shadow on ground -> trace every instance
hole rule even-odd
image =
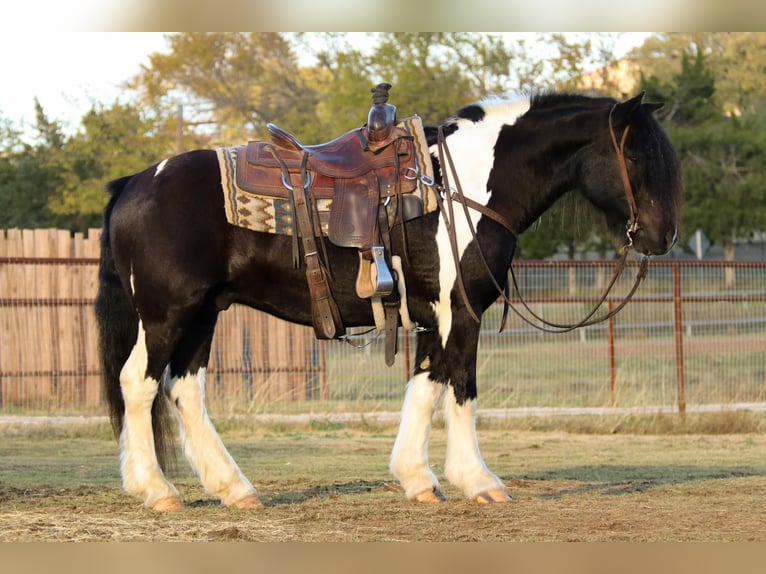
[[[400,490],[397,485],[381,481],[356,481],[344,483],[336,483],[328,485],[318,485],[305,489],[292,492],[283,492],[272,495],[264,495],[259,490],[259,496],[266,507],[274,507],[284,505],[299,504],[312,499],[323,498],[333,499],[342,496],[356,494],[363,494],[378,490]],[[220,506],[220,502],[212,499],[200,499],[187,503],[188,507]]]
[[[642,465],[638,466],[624,465],[583,465],[578,466],[534,473],[511,477],[502,477],[511,484],[514,480],[533,481],[553,481],[558,480],[582,482],[586,484],[550,493],[541,494],[541,498],[557,499],[569,495],[578,494],[589,491],[598,491],[608,495],[621,495],[646,491],[663,486],[687,484],[702,481],[749,477],[766,477],[766,467],[744,466],[666,465]]]

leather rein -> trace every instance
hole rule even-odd
[[[524,308],[535,320],[530,319],[515,307],[509,296],[508,279],[504,288],[500,286],[491,270],[478,242],[476,231],[470,216],[469,209],[473,209],[499,224],[518,239],[518,234],[507,219],[495,211],[465,196],[462,191],[442,127],[438,131],[438,154],[442,172],[442,184],[435,184],[440,209],[444,217],[455,265],[457,286],[469,313],[476,322],[481,322],[468,297],[461,271],[454,220],[454,202],[460,203],[466,217],[472,238],[476,243],[480,259],[495,288],[505,304],[499,331],[504,329],[509,308],[528,324],[544,332],[563,333],[605,321],[616,315],[632,298],[648,271],[648,257],[642,257],[637,275],[632,288],[621,302],[609,312],[594,318],[595,314],[607,298],[626,266],[628,253],[633,246],[633,236],[639,228],[639,215],[625,160],[624,149],[630,125],[626,127],[619,142],[614,127],[612,117],[617,104],[610,109],[608,120],[611,140],[618,162],[625,194],[630,210],[630,217],[626,229],[627,243],[623,246],[622,255],[603,294],[588,314],[578,322],[570,324],[555,323],[544,319],[534,312],[521,294],[511,258],[508,269],[508,273],[519,301]],[[454,189],[449,184],[450,174],[454,181]]]

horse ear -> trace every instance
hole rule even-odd
[[[645,95],[645,91],[641,91],[638,95],[624,102],[621,106],[626,112],[628,116],[635,112],[642,103],[643,99]]]
[[[646,103],[642,104],[645,110],[651,114],[660,109],[664,107],[664,102],[657,102],[653,103]]]
[[[628,123],[632,115],[642,104],[642,102],[645,92],[641,91],[638,95],[621,103],[618,104],[615,110],[615,119],[620,123]]]

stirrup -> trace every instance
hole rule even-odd
[[[394,278],[385,260],[383,245],[374,245],[371,250],[372,259],[366,258],[361,250],[359,253],[360,264],[356,282],[356,292],[359,297],[365,299],[372,297],[384,297],[389,295],[393,292],[394,286]]]

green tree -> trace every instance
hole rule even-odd
[[[0,226],[26,228],[57,227],[79,230],[100,225],[101,214],[108,197],[103,189],[109,180],[137,172],[167,156],[169,142],[153,132],[154,123],[146,118],[133,106],[116,103],[109,107],[95,106],[81,119],[81,127],[75,135],[68,136],[64,134],[58,121],[49,118],[36,101],[36,137],[33,144],[25,142],[18,131],[8,121],[0,121]]]
[[[167,122],[166,130],[170,135],[178,132],[178,108],[182,105],[184,114],[184,133],[203,135],[208,139],[184,143],[187,149],[201,143],[216,145],[251,139],[257,134],[263,134],[265,124],[270,121],[288,125],[300,136],[308,136],[307,127],[313,125],[316,96],[314,90],[306,84],[299,69],[295,52],[286,39],[278,33],[180,33],[167,36],[170,52],[151,54],[149,65],[128,84],[139,93],[142,105],[154,111],[157,118]]]
[[[67,226],[74,229],[82,229],[100,224],[100,216],[107,199],[104,189],[108,181],[140,171],[168,156],[170,144],[167,137],[158,136],[154,131],[155,122],[144,117],[135,106],[116,102],[109,107],[95,106],[81,119],[81,129],[54,152],[48,155],[45,162],[46,168],[57,171],[55,188],[49,192],[48,203],[51,212],[67,221]]]
[[[752,233],[766,229],[766,186],[762,166],[766,151],[763,115],[756,113],[747,113],[741,116],[726,114],[716,94],[717,80],[700,48],[694,57],[683,54],[681,60],[681,71],[669,82],[660,81],[657,77],[644,78],[644,86],[649,94],[665,101],[668,111],[662,116],[666,129],[678,152],[684,176],[685,195],[683,213],[684,224],[681,239],[683,245],[698,228],[715,242],[724,245],[726,259],[734,259],[734,242],[747,237]]]
[[[713,99],[714,103],[727,114],[754,113],[766,93],[766,32],[696,32],[692,33],[663,33],[650,36],[643,45],[631,51],[627,57],[636,63],[645,78],[653,77],[665,84],[672,84],[680,69],[685,54],[701,53],[704,57],[706,66],[715,79],[716,90]]]
[[[766,32],[749,32],[745,33],[728,33],[719,57],[719,66],[722,72],[717,83],[718,89],[725,96],[722,102],[725,112],[732,114],[753,114],[762,111],[762,105],[766,96]]]
[[[20,131],[14,128],[8,120],[0,121],[0,228],[34,228],[55,226],[60,224],[59,218],[49,209],[48,198],[57,185],[59,178],[59,173],[51,162],[51,156],[59,153],[64,144],[64,137],[60,124],[48,118],[39,102],[35,100],[37,138],[35,145],[24,142]]]
[[[724,113],[715,99],[716,80],[712,71],[707,65],[702,51],[698,48],[693,59],[687,52],[681,56],[681,69],[671,82],[663,82],[655,76],[647,77],[641,73],[641,87],[646,91],[648,100],[665,102],[665,106],[657,112],[657,116],[668,125],[678,128],[698,125],[708,121],[720,119]]]

